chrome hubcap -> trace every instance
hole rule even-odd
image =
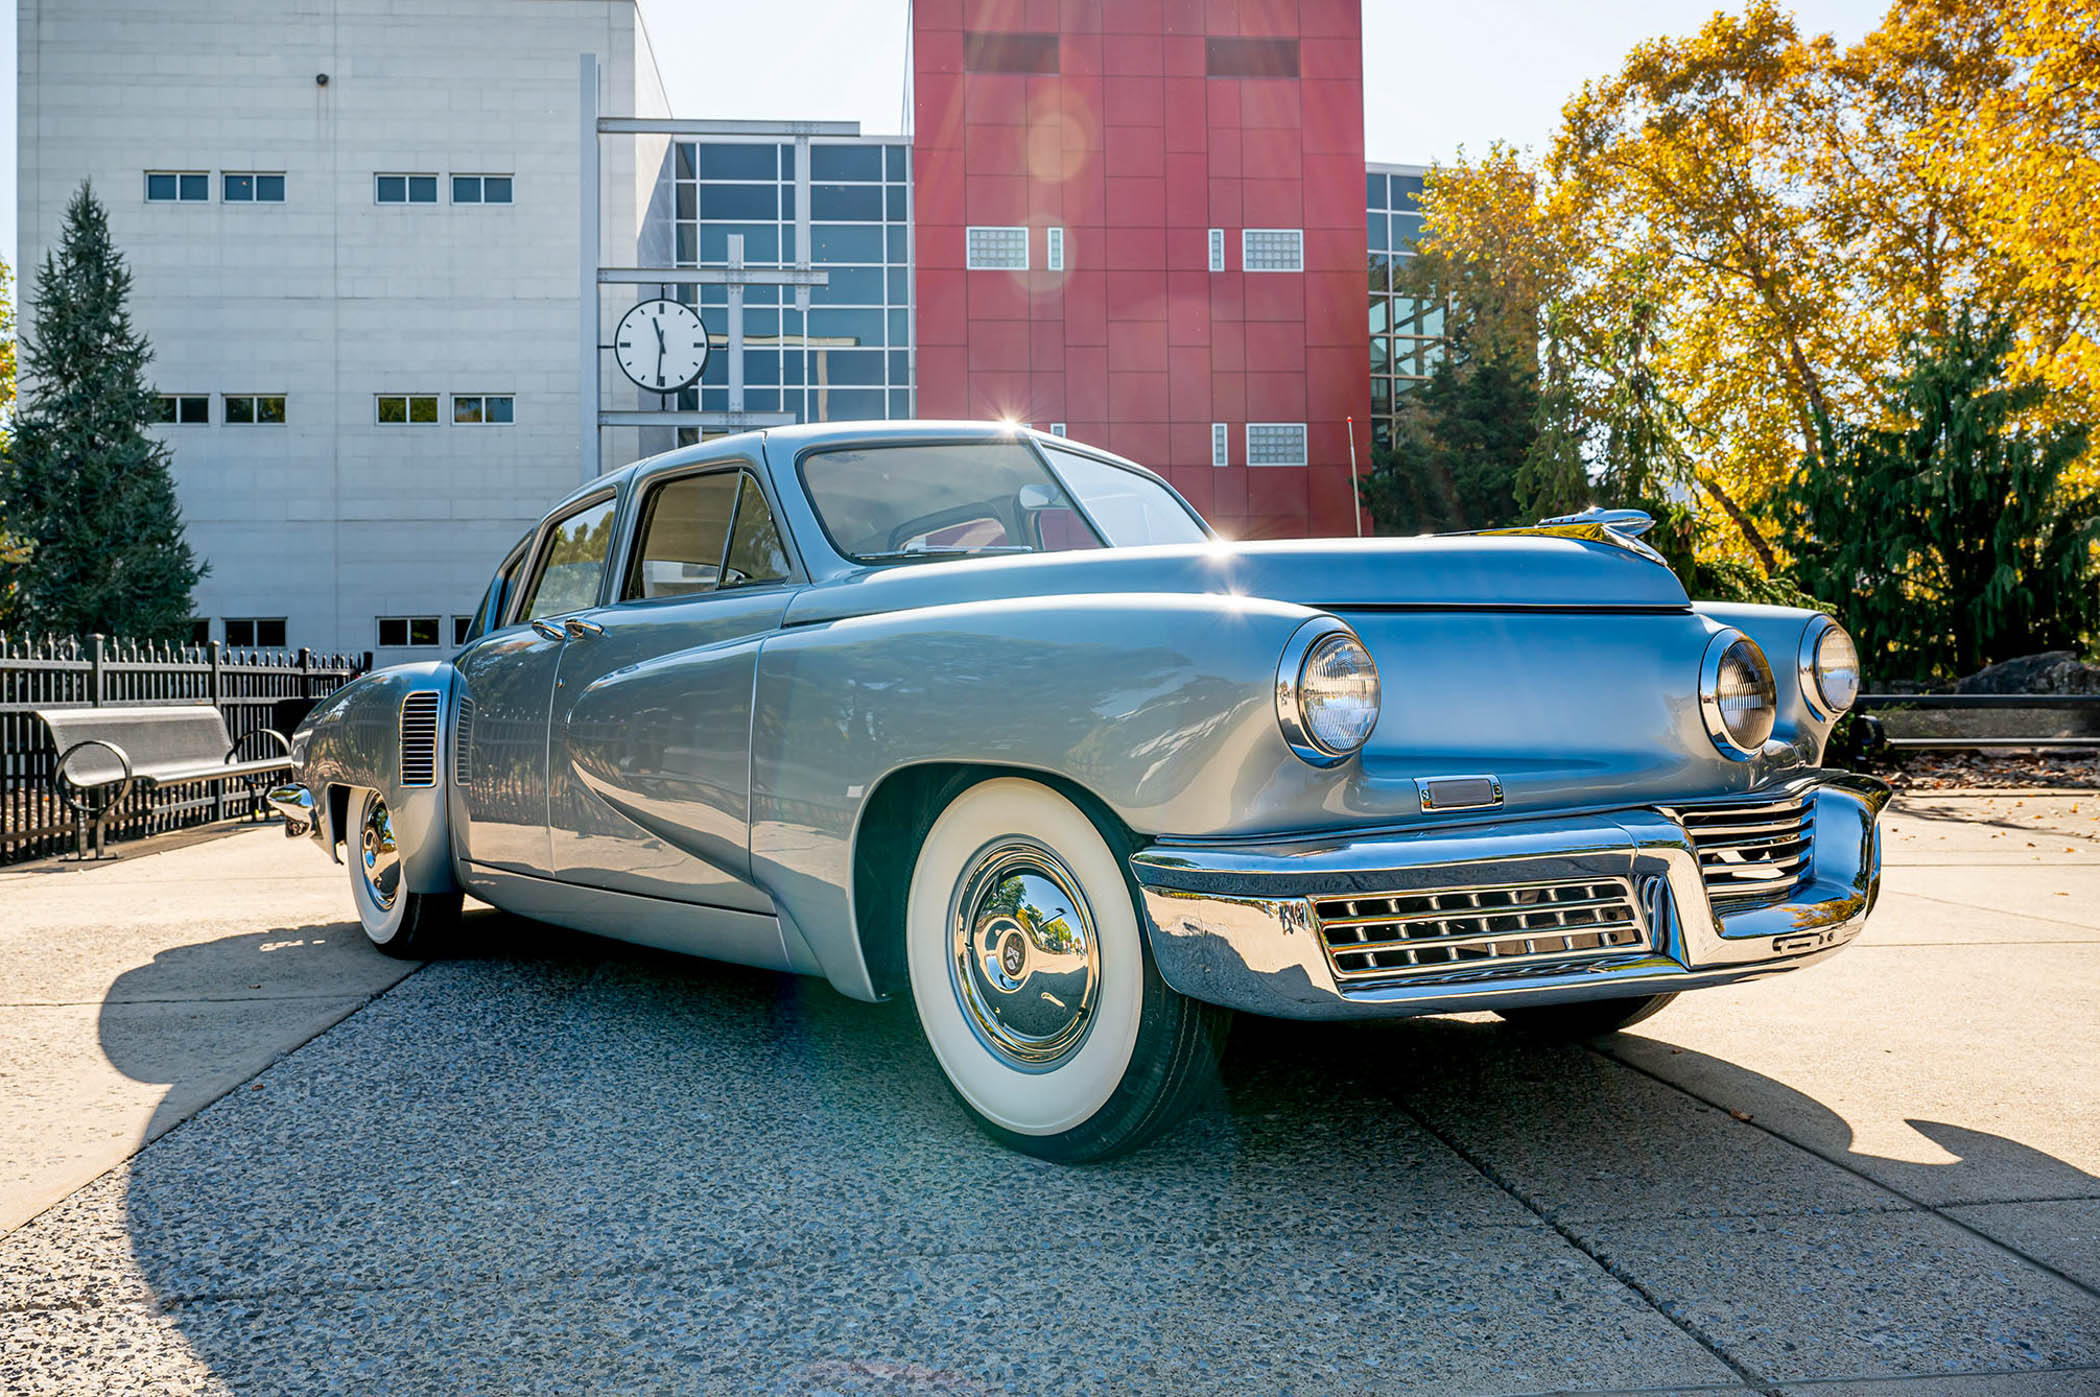
[[[999,1057],[1024,1070],[1045,1070],[1076,1050],[1092,1020],[1099,980],[1099,941],[1077,879],[1053,853],[1032,842],[1008,841],[989,846],[974,859],[960,880],[952,916],[951,977],[957,998],[978,1038]]]
[[[391,823],[390,813],[384,801],[374,797],[366,805],[362,821],[360,858],[363,878],[375,904],[383,910],[391,910],[399,891],[400,877],[400,857]]]

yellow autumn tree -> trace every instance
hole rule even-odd
[[[1919,338],[1944,334],[1957,314],[2014,318],[2044,357],[2066,343],[2060,292],[2041,287],[2000,240],[1983,206],[1975,165],[1945,158],[1946,132],[2003,102],[2020,73],[1996,5],[1986,0],[1903,0],[1878,29],[1850,48],[1802,32],[1773,0],[1754,0],[1739,13],[1716,13],[1696,34],[1638,45],[1615,76],[1588,84],[1568,102],[1553,147],[1534,170],[1505,150],[1434,173],[1425,196],[1425,255],[1477,262],[1476,277],[1508,255],[1508,277],[1538,290],[1547,393],[1559,393],[1590,463],[1644,488],[1658,483],[1712,505],[1707,547],[1774,569],[1785,551],[1769,501],[1790,473],[1826,462],[1833,423],[1872,421],[1888,409],[1883,391]]]
[[[2100,416],[2100,222],[2100,0],[2011,0],[2003,47],[2016,65],[2016,77],[1988,95],[1969,120],[1950,110],[1934,144],[1934,154],[1946,178],[1974,187],[1988,234],[2013,258],[2022,291],[2039,307],[2033,324],[2024,327],[2022,363],[2088,418]]]

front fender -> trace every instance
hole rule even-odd
[[[862,955],[851,896],[854,840],[870,795],[894,771],[931,761],[1041,771],[1082,786],[1134,831],[1200,832],[1229,811],[1316,804],[1337,779],[1296,759],[1281,738],[1274,712],[1275,669],[1286,640],[1315,611],[1295,604],[1219,595],[1100,595],[975,602],[791,628],[766,641],[759,657],[753,723],[751,870],[838,988],[859,998],[877,998]]]
[[[459,889],[452,858],[445,797],[455,670],[444,660],[388,668],[360,677],[319,702],[299,726],[291,740],[298,781],[314,794],[318,836],[332,855],[338,843],[355,837],[356,830],[340,827],[358,817],[354,803],[339,818],[336,791],[376,791],[388,804],[402,853],[405,881],[409,891],[440,893]],[[402,708],[410,694],[435,693],[438,719],[433,779],[429,785],[404,785],[401,758]]]

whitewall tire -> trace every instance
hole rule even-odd
[[[919,848],[907,897],[904,946],[911,992],[922,1029],[950,1085],[983,1130],[1004,1143],[1038,1156],[1076,1162],[1135,1148],[1172,1124],[1215,1077],[1215,1052],[1224,1012],[1184,998],[1165,985],[1151,962],[1121,857],[1094,819],[1061,794],[1033,781],[998,777],[961,790],[934,819]]]
[[[461,894],[416,893],[406,888],[404,852],[399,847],[390,811],[381,795],[373,791],[352,791],[346,806],[350,824],[343,833],[353,899],[364,932],[373,945],[386,954],[407,958],[429,958],[456,925],[462,902]]]

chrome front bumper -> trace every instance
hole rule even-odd
[[[1746,806],[1783,797],[1806,800],[1812,812],[1813,850],[1806,874],[1781,900],[1714,911],[1691,836],[1674,816],[1652,807],[1570,818],[1542,818],[1284,842],[1154,844],[1131,858],[1158,970],[1171,987],[1194,998],[1266,1015],[1305,1019],[1402,1016],[1665,993],[1737,982],[1807,965],[1834,953],[1856,935],[1878,895],[1881,857],[1877,820],[1891,793],[1885,782],[1823,770],[1807,780],[1741,798]],[[1338,976],[1314,905],[1324,899],[1415,897],[1476,889],[1581,884],[1624,884],[1641,944],[1498,965],[1493,957],[1374,975]]]

